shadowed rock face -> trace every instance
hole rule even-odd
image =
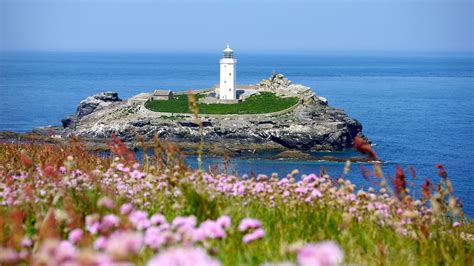
[[[62,124],[64,128],[70,127],[81,118],[94,112],[96,109],[106,107],[113,103],[122,101],[118,96],[118,92],[103,92],[98,94],[91,96],[81,101],[78,106],[74,115],[69,116],[66,118],[61,120]]]
[[[263,81],[255,86],[258,90],[274,92],[282,96],[298,96],[301,100],[301,104],[290,112],[271,117],[260,115],[247,116],[229,115],[222,117],[213,117],[202,115],[203,127],[203,137],[206,144],[222,146],[233,150],[252,149],[296,149],[304,151],[339,151],[352,148],[352,144],[354,137],[362,132],[362,125],[356,120],[351,118],[342,110],[329,107],[325,98],[317,96],[310,88],[301,85],[293,84],[281,74],[272,74],[269,80]],[[64,131],[65,135],[73,134],[90,140],[110,140],[112,133],[130,143],[134,143],[138,134],[146,140],[151,140],[155,134],[162,139],[182,143],[196,143],[200,141],[199,127],[194,118],[176,115],[172,117],[163,117],[150,113],[143,105],[132,101],[121,101],[116,93],[107,92],[89,97],[79,104],[76,114],[63,120]]]
[[[122,101],[118,96],[118,92],[103,92],[90,97],[89,97],[82,101],[80,103],[76,111],[76,115],[79,119],[94,112],[97,108],[100,108],[108,106],[113,103]]]

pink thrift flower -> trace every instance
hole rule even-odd
[[[165,217],[163,215],[159,214],[155,214],[150,217],[150,222],[154,225],[159,225],[167,222]]]
[[[264,188],[264,184],[259,182],[259,183],[256,184],[254,190],[253,189],[254,193],[259,193],[263,192],[265,187]]]
[[[179,247],[166,250],[160,253],[147,262],[146,266],[164,266],[162,265],[171,266],[219,266],[220,262],[211,257],[201,248],[196,247],[188,248]]]
[[[75,228],[77,229],[73,229],[69,234],[68,239],[71,243],[76,243],[82,238],[83,234],[83,233],[82,229],[79,228]]]
[[[100,249],[104,249],[107,245],[107,238],[104,236],[99,236],[94,242],[94,249],[98,250]]]
[[[151,224],[150,220],[148,219],[148,215],[146,212],[142,211],[133,211],[129,216],[129,221],[134,225],[136,229],[141,230],[148,228]]]
[[[314,174],[309,174],[311,175],[308,175],[303,178],[303,182],[308,183],[314,182],[317,178],[318,177]]]
[[[56,246],[55,259],[58,261],[65,261],[73,259],[76,255],[76,249],[70,242],[66,241],[61,241],[57,247]]]
[[[254,232],[244,235],[243,240],[244,243],[247,244],[256,240],[259,239],[263,238],[265,236],[265,232],[263,229],[259,228],[260,229],[256,229]]]
[[[193,230],[192,229],[191,237],[192,241],[197,242],[201,242],[205,240],[206,236],[205,232],[203,228],[197,228]]]
[[[123,163],[119,163],[116,167],[116,169],[122,172],[129,172],[130,170],[130,168],[129,167],[125,167]]]
[[[303,187],[297,187],[295,190],[296,193],[303,194],[307,193],[307,188]]]
[[[130,173],[131,177],[137,179],[141,179],[145,177],[146,175],[145,173],[141,172],[140,171],[135,169],[136,170],[134,170]]]
[[[278,187],[279,186],[285,185],[289,183],[289,182],[288,178],[283,178],[279,181],[278,181],[277,185],[278,183]]]
[[[125,232],[127,233],[122,233],[114,235],[113,234],[107,243],[105,250],[106,254],[117,260],[124,260],[129,258],[130,256],[138,254],[141,249],[143,245],[143,237],[140,233]]]
[[[21,259],[19,253],[15,250],[11,248],[8,248],[0,247],[0,262],[3,266],[3,264],[8,265],[14,265],[18,264],[20,259]]]
[[[316,198],[320,198],[322,197],[322,193],[317,189],[313,189],[315,190],[312,190],[311,195]]]
[[[119,225],[119,219],[116,215],[112,214],[107,214],[109,215],[105,215],[102,219],[102,221],[100,225],[100,229],[103,231],[107,231]]]
[[[224,216],[219,217],[216,222],[223,228],[226,229],[230,227],[231,225],[231,218],[228,216],[224,215]]]
[[[98,217],[97,217],[94,215],[88,215],[90,216],[86,216],[86,226],[87,232],[88,230],[91,234],[95,234],[98,232],[100,225],[99,220],[98,222]]]
[[[99,207],[105,207],[109,209],[112,209],[114,206],[114,201],[111,199],[107,197],[103,197],[98,200],[97,205]]]
[[[122,205],[120,209],[120,213],[123,215],[127,215],[131,213],[134,209],[133,205],[130,203],[126,203]]]
[[[347,196],[347,200],[352,202],[353,201],[357,200],[356,199],[356,195],[352,193],[348,195]]]
[[[166,234],[162,232],[159,228],[155,227],[149,227],[146,231],[144,239],[145,244],[154,249],[159,249],[162,245],[166,244],[166,240],[165,238]]]
[[[250,218],[245,218],[241,220],[241,221],[238,228],[240,232],[246,231],[250,229],[256,229],[261,227],[261,222],[258,220]]]
[[[115,262],[114,264],[112,257],[111,259],[108,255],[101,253],[99,253],[95,255],[94,258],[93,263],[94,261],[94,265],[101,266],[106,266],[118,264]]]
[[[297,255],[297,260],[300,266],[333,266],[340,265],[343,261],[343,252],[340,248],[335,242],[331,241],[325,241],[314,244],[307,244],[300,249]]]
[[[459,227],[461,225],[460,222],[456,221],[457,222],[454,222],[452,226],[455,227]]]
[[[207,220],[201,224],[200,228],[202,228],[204,232],[206,237],[213,239],[219,239],[224,238],[226,234],[225,233],[224,229],[216,222],[215,221]]]
[[[59,171],[61,174],[65,174],[67,171],[65,167],[64,166],[60,166],[62,167],[59,167]]]
[[[185,232],[189,231],[195,227],[196,223],[196,217],[192,216],[184,217],[178,216],[173,220],[172,225],[175,228],[180,232]]]
[[[32,244],[32,240],[30,239],[31,238],[25,237],[21,240],[21,246],[24,247],[30,247]]]

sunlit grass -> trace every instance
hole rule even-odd
[[[199,104],[200,114],[257,114],[275,112],[284,110],[296,104],[298,101],[298,97],[280,97],[273,93],[269,92],[261,92],[260,94],[251,96],[244,101],[233,104]],[[176,95],[174,99],[170,100],[157,100],[149,101],[145,103],[146,108],[156,112],[179,113],[191,113],[188,104],[188,95]],[[202,95],[198,95],[198,98],[205,97]]]

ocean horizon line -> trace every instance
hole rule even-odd
[[[444,57],[448,56],[467,57],[474,57],[474,51],[388,51],[334,51],[286,51],[270,50],[268,51],[239,49],[235,48],[236,53],[243,55],[254,55],[269,56],[273,55],[296,56],[342,56],[393,57],[404,57],[408,56],[419,57]],[[120,54],[131,54],[144,55],[148,54],[167,55],[184,55],[188,54],[199,55],[220,55],[222,51],[218,49],[219,50],[198,50],[194,51],[190,50],[185,50],[181,51],[177,50],[161,50],[151,51],[129,50],[45,50],[0,50],[0,55],[31,54],[101,54],[105,55],[109,54],[113,55]]]

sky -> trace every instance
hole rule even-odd
[[[274,1],[266,0],[244,1],[230,0],[94,0],[0,0],[0,51],[85,51],[168,52],[203,52],[221,50],[228,42],[233,48],[246,52],[273,52],[277,51],[298,52],[355,51],[362,52],[408,51],[413,52],[474,52],[473,12],[473,0],[280,0]]]

